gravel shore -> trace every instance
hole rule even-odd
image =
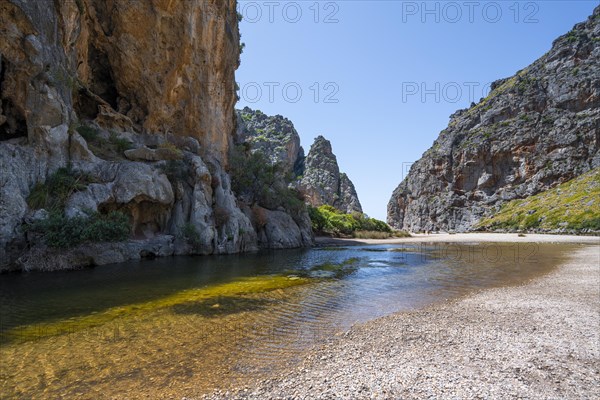
[[[422,243],[427,242],[438,243],[442,242],[455,243],[479,243],[483,242],[510,243],[568,243],[591,244],[600,245],[600,236],[591,236],[547,234],[527,234],[520,236],[516,233],[459,233],[455,234],[441,233],[434,234],[414,234],[410,237],[404,238],[378,239],[348,239],[325,237],[317,237],[316,242],[318,246],[335,246],[375,244],[389,244]]]
[[[520,286],[485,290],[465,298],[415,311],[399,313],[356,326],[349,331],[310,353],[301,365],[281,374],[278,378],[260,382],[255,386],[231,392],[217,392],[205,398],[276,399],[367,399],[480,398],[583,399],[600,398],[600,246],[596,237],[595,245],[583,246],[570,255],[569,260],[549,275]]]

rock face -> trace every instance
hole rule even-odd
[[[357,212],[362,212],[362,208],[353,184],[345,173],[340,173],[336,157],[333,153],[331,143],[322,136],[318,136],[306,157],[300,142],[300,138],[291,121],[281,115],[267,116],[259,110],[254,110],[246,107],[237,112],[238,117],[237,142],[246,144],[256,151],[260,151],[266,155],[271,162],[283,166],[285,172],[298,181],[294,183],[305,196],[308,203],[315,207],[323,205],[331,205],[346,213]]]
[[[300,144],[300,138],[295,128],[290,120],[280,115],[272,116],[268,116],[259,110],[253,110],[246,106],[243,110],[237,111],[238,120],[237,139],[238,143],[248,143],[253,149],[262,151],[273,163],[277,163],[284,166],[286,172],[292,173],[296,173],[301,169],[304,158],[304,151]]]
[[[238,125],[235,142],[253,153],[258,152],[265,157],[265,162],[273,166],[277,166],[275,176],[268,186],[258,190],[272,193],[268,196],[258,194],[253,201],[248,201],[244,195],[239,196],[240,200],[248,202],[246,213],[253,222],[258,236],[259,247],[273,249],[308,246],[313,244],[313,236],[311,222],[307,212],[303,207],[299,209],[288,201],[281,201],[285,196],[280,193],[294,194],[293,186],[304,159],[304,151],[300,144],[300,138],[291,121],[281,115],[267,116],[259,110],[253,110],[246,107],[237,111]]]
[[[362,207],[358,198],[358,195],[355,188],[353,183],[345,173],[340,173],[339,203],[338,207],[341,211],[345,211],[347,213],[357,212],[362,213]]]
[[[235,139],[236,119],[234,107],[236,100],[234,73],[239,63],[239,34],[235,0],[142,1],[138,2],[110,0],[40,1],[7,0],[0,2],[0,187],[0,269],[51,270],[109,263],[142,257],[178,254],[221,254],[255,250],[261,247],[294,247],[312,244],[312,233],[297,226],[290,233],[275,234],[288,229],[290,222],[283,215],[267,213],[266,222],[272,225],[267,232],[256,231],[250,214],[238,201],[231,189],[230,175],[226,172],[230,146]],[[46,181],[55,171],[66,166],[85,174],[89,182],[84,189],[71,194],[62,212],[66,217],[80,216],[92,211],[103,213],[119,211],[128,215],[132,227],[130,242],[86,244],[66,250],[49,249],[26,233],[22,225],[49,212],[30,208],[27,199],[33,187]],[[300,151],[299,141],[290,145],[291,156]]]
[[[362,208],[353,184],[345,173],[340,173],[336,157],[333,153],[331,143],[322,136],[318,136],[315,140],[304,162],[303,169],[303,173],[300,183],[300,187],[310,204],[316,207],[323,205],[330,205],[345,213],[362,212]]]
[[[533,195],[578,176],[600,165],[600,6],[586,22],[577,24],[571,32],[555,40],[550,51],[531,65],[510,78],[496,81],[489,96],[470,108],[456,112],[431,148],[411,167],[410,172],[394,192],[388,206],[388,223],[395,228],[413,231],[428,230],[468,230],[483,217],[488,215],[508,201]]]

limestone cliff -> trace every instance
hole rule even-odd
[[[394,192],[388,206],[388,223],[396,228],[414,231],[425,230],[468,230],[483,217],[491,214],[507,201],[527,197],[546,190],[580,175],[600,165],[600,6],[587,21],[576,25],[572,31],[554,41],[550,51],[531,65],[510,78],[496,81],[489,96],[465,110],[461,110],[452,115],[450,123],[422,158],[413,164],[408,175]]]
[[[9,123],[3,125],[3,138],[25,136],[41,126],[54,127],[71,121],[76,113],[80,119],[96,119],[101,126],[143,132],[195,137],[214,154],[225,155],[229,144],[228,132],[232,132],[235,123],[233,109],[236,100],[234,75],[239,55],[239,37],[234,0],[190,1],[152,0],[148,1],[86,0],[55,2],[49,0],[33,1],[10,0],[2,3],[2,40],[3,112]]]
[[[323,205],[331,205],[343,212],[348,213],[357,212],[362,213],[362,208],[354,186],[346,174],[340,172],[336,157],[333,153],[331,143],[322,136],[318,136],[313,143],[304,163],[303,174],[300,182],[300,186],[307,198],[310,204],[316,207]]]
[[[98,0],[52,1],[4,0],[0,7],[0,269],[55,269],[116,262],[148,256],[231,253],[256,249],[272,240],[278,241],[274,247],[293,247],[306,243],[287,239],[284,233],[260,239],[250,215],[241,209],[231,187],[231,180],[227,170],[229,151],[235,135],[236,119],[234,108],[236,100],[234,73],[239,63],[239,34],[235,0],[141,1]],[[84,217],[90,213],[106,214],[114,211],[125,214],[131,222],[131,241],[116,243],[88,243],[66,250],[49,249],[25,228],[35,221],[46,218],[52,212],[67,217]],[[30,194],[64,166],[85,179],[65,198],[60,210],[46,210],[32,205]],[[278,214],[272,218],[279,221],[286,218]]]
[[[283,165],[286,171],[293,174],[298,172],[302,167],[304,159],[304,151],[301,145],[299,136],[292,122],[288,119],[280,115],[272,116],[268,116],[259,110],[253,110],[247,107],[237,112],[238,118],[237,143],[248,143],[253,149],[261,151],[267,155],[271,162]]]
[[[298,133],[290,120],[280,115],[272,116],[267,116],[259,110],[253,110],[248,107],[238,111],[237,143],[245,143],[255,151],[260,151],[268,157],[271,163],[280,164],[284,169],[284,174],[288,175],[289,183],[297,187],[304,197],[307,203],[313,206],[330,205],[345,213],[362,212],[362,208],[353,184],[346,174],[340,172],[336,157],[332,150],[331,143],[322,136],[318,136],[311,147],[309,154],[305,157]]]
[[[300,193],[293,187],[297,171],[301,166],[304,152],[300,144],[300,138],[291,121],[280,115],[268,116],[260,111],[247,107],[237,111],[238,123],[235,141],[237,147],[230,166],[234,183],[234,188],[242,207],[253,223],[258,236],[259,246],[265,248],[279,248],[309,246],[314,242],[310,219]]]

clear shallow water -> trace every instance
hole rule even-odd
[[[0,398],[42,398],[69,397],[100,398],[194,396],[212,389],[242,384],[251,378],[267,376],[296,362],[308,348],[347,329],[354,323],[460,296],[482,288],[519,283],[547,272],[557,265],[571,247],[564,245],[505,244],[432,244],[364,246],[283,251],[236,256],[169,258],[116,265],[81,271],[0,276]]]

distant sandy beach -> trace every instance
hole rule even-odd
[[[454,234],[441,233],[437,234],[412,234],[412,237],[402,238],[378,239],[345,239],[326,237],[317,237],[316,242],[318,246],[339,245],[382,244],[422,243],[427,242],[471,243],[482,242],[539,243],[570,243],[593,244],[600,245],[600,236],[561,235],[545,234],[527,234],[520,236],[516,233],[460,233]]]

